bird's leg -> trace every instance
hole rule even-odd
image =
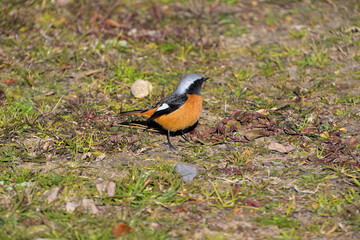
[[[143,130],[145,131],[151,128],[149,125],[150,123],[150,121],[146,120],[148,121],[145,121],[146,128]]]
[[[190,142],[189,138],[182,132],[181,131],[181,136],[185,141]]]
[[[171,144],[170,137],[170,132],[168,129],[167,134],[167,138],[169,147],[175,149],[175,147]]]

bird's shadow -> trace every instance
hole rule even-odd
[[[160,125],[153,121],[142,121],[136,120],[134,121],[125,121],[120,123],[121,125],[126,126],[131,126],[136,128],[143,129],[144,131],[153,129],[154,130],[159,133],[166,136],[167,134],[167,130],[163,129]],[[196,127],[198,123],[197,121],[195,124],[183,130],[182,130],[171,132],[170,133],[171,136],[181,136],[194,130]],[[141,126],[143,126],[143,128],[139,128],[139,124]]]

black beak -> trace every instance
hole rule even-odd
[[[202,82],[203,82],[209,79],[209,77],[204,77],[206,78],[202,78]]]

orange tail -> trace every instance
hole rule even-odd
[[[140,110],[128,111],[124,112],[120,112],[120,115],[124,116],[131,115],[137,115],[144,116],[148,118],[154,113],[157,108],[153,108],[153,109],[146,110],[144,111]]]

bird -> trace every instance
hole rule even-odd
[[[136,110],[120,112],[120,116],[135,115],[145,116],[147,119],[146,123],[153,121],[162,127],[167,133],[167,139],[169,147],[175,149],[175,147],[171,144],[170,137],[171,132],[176,132],[180,131],[182,137],[186,140],[188,140],[183,131],[196,125],[200,117],[202,109],[202,102],[201,89],[204,82],[210,78],[206,77],[203,77],[195,73],[190,73],[181,78],[175,90],[169,95],[162,100],[156,103],[146,110]]]

